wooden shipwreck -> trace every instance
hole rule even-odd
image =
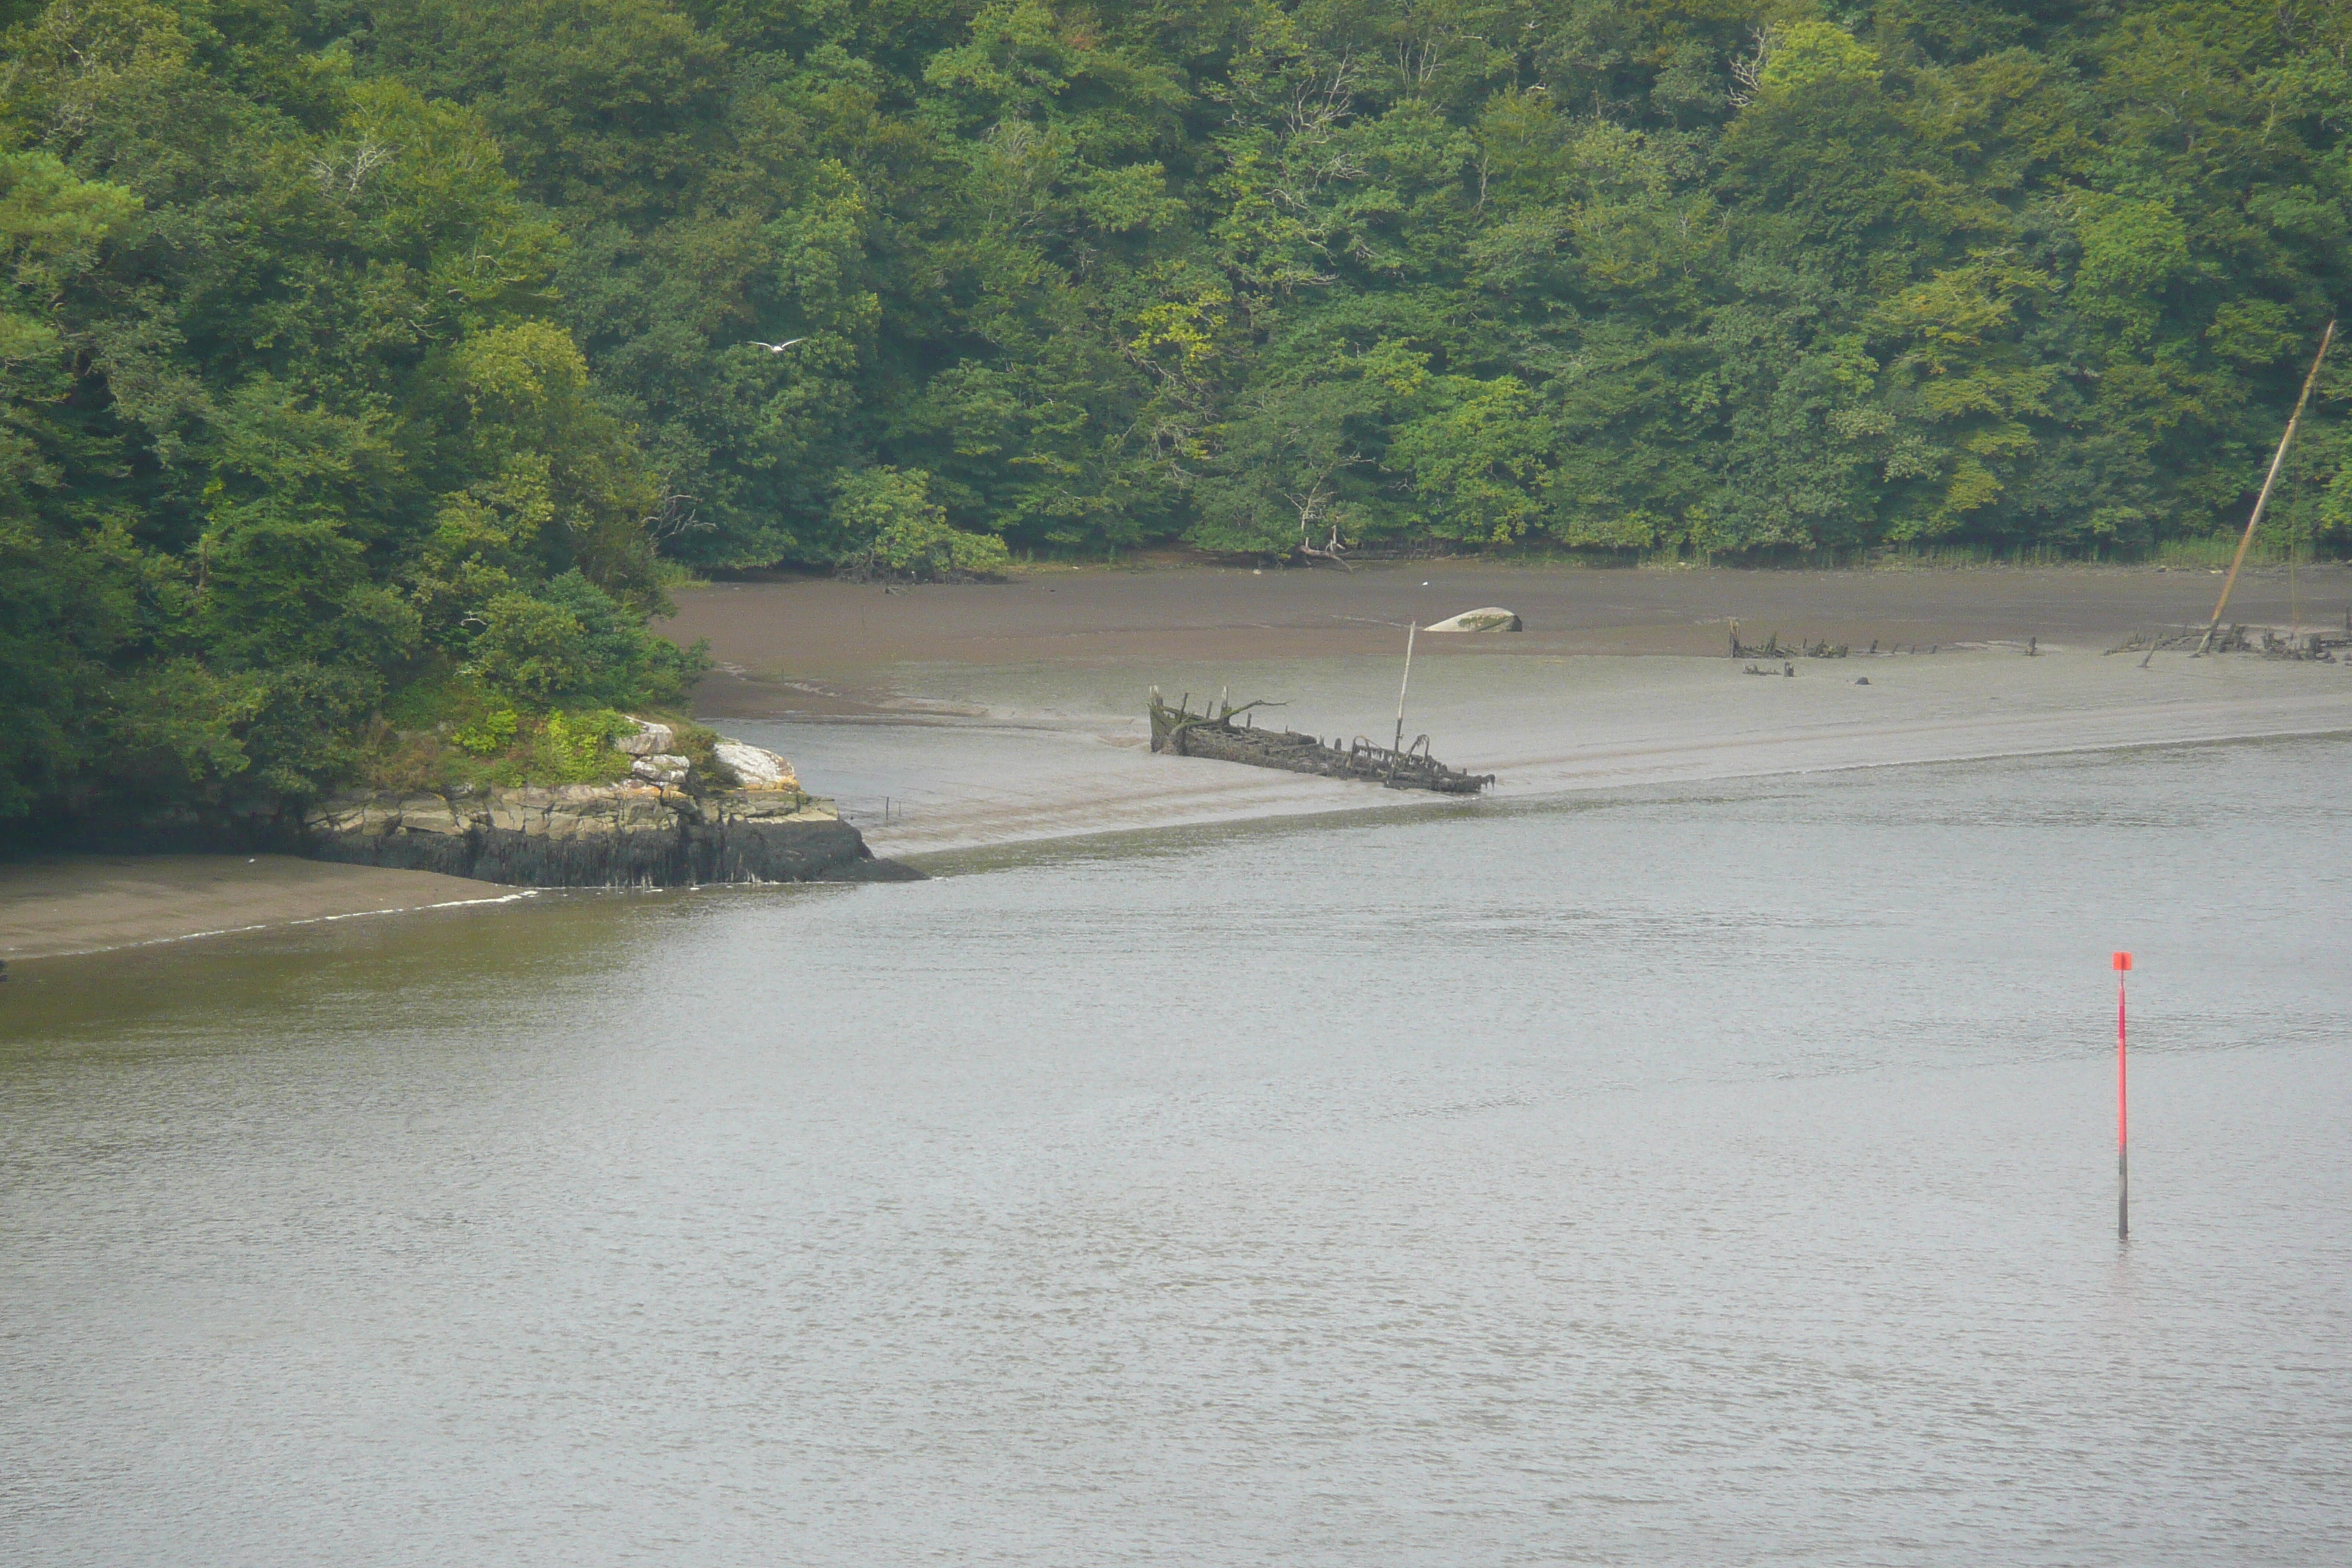
[[[1152,752],[1205,757],[1334,778],[1355,780],[1397,789],[1421,789],[1453,795],[1475,795],[1496,782],[1493,774],[1472,774],[1441,764],[1431,756],[1429,737],[1420,735],[1409,746],[1382,748],[1359,736],[1344,751],[1312,735],[1255,727],[1253,710],[1271,705],[1255,701],[1236,708],[1221,700],[1196,713],[1189,710],[1189,694],[1171,708],[1154,688],[1149,703]]]

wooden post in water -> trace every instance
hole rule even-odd
[[[2329,320],[2312,366],[2279,445],[2228,573],[2213,616],[2196,652],[2199,658],[2209,648],[2219,627],[2241,567],[2280,473],[2336,330],[2336,320]]]
[[[2115,952],[2112,963],[2117,973],[2117,1037],[2116,1078],[2118,1183],[2117,1239],[2128,1240],[2128,1156],[2126,1070],[2126,1024],[2125,975],[2132,967],[2132,955],[2126,952]]]
[[[1411,665],[1415,637],[1417,634],[1417,620],[1409,626],[1408,647],[1396,718],[1394,743],[1391,750],[1402,752],[1402,737],[1406,691],[1409,685]]]

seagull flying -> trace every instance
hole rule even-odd
[[[770,343],[755,340],[748,341],[746,346],[756,346],[766,350],[772,354],[782,353],[795,345],[807,340],[803,337],[792,339],[780,343]]]

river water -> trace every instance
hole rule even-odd
[[[1893,770],[1129,837],[964,855],[925,885],[562,897],[29,965],[5,989],[0,1060],[0,1559],[21,1564],[583,1564],[2339,1563],[2352,1557],[2352,1064],[2345,1014],[2352,996],[2352,742],[2304,740]],[[2112,948],[2134,949],[2134,1238],[2114,1237]]]

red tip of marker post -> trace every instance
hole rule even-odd
[[[2127,952],[2117,952],[2113,954],[2112,963],[2113,968],[2118,972],[2129,972],[2133,966],[2132,955]]]

